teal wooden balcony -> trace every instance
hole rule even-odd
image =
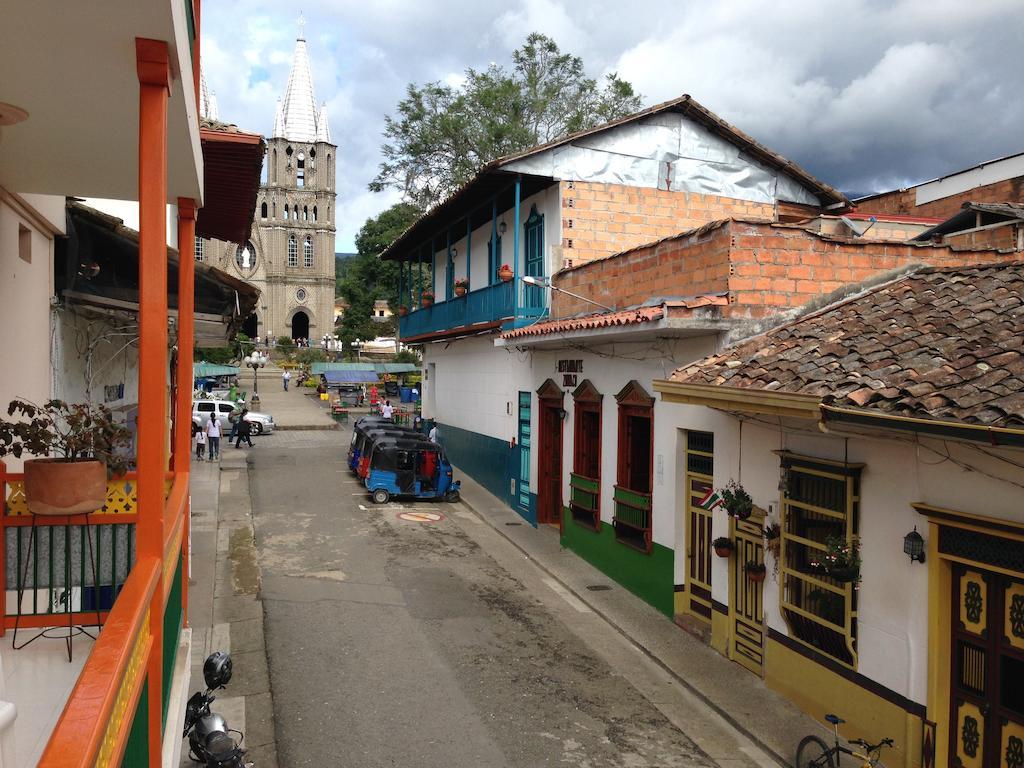
[[[471,291],[462,297],[454,297],[446,301],[437,302],[431,307],[417,308],[399,320],[399,334],[402,341],[407,342],[423,336],[479,325],[495,324],[505,327],[512,327],[522,320],[531,321],[545,312],[545,306],[523,306],[522,300],[517,311],[515,299],[515,282],[500,282],[493,285]]]

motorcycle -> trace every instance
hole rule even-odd
[[[210,706],[216,698],[213,692],[226,686],[232,676],[232,662],[229,654],[217,650],[204,661],[203,672],[206,690],[193,694],[186,706],[183,738],[187,738],[189,743],[189,755],[192,760],[209,768],[250,768],[254,764],[243,762],[244,749],[240,746],[245,735],[234,729],[230,729],[222,716],[211,711]],[[237,742],[232,734],[238,734]]]

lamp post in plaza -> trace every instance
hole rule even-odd
[[[254,407],[259,405],[260,399],[258,393],[258,370],[266,365],[268,359],[267,355],[261,353],[254,349],[250,354],[243,358],[243,362],[246,367],[251,367],[254,371],[254,393],[251,399],[251,405]]]

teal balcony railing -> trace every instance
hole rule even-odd
[[[502,282],[487,287],[471,291],[463,297],[455,297],[426,308],[416,308],[399,321],[399,333],[402,340],[423,335],[477,324],[508,320],[515,316],[514,282]]]

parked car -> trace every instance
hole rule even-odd
[[[217,412],[225,428],[230,429],[228,425],[228,416],[236,406],[229,400],[204,399],[193,401],[192,421],[201,428],[205,428],[212,413]],[[272,415],[260,412],[250,411],[245,415],[245,420],[252,424],[252,435],[268,434],[274,431],[275,426]]]

